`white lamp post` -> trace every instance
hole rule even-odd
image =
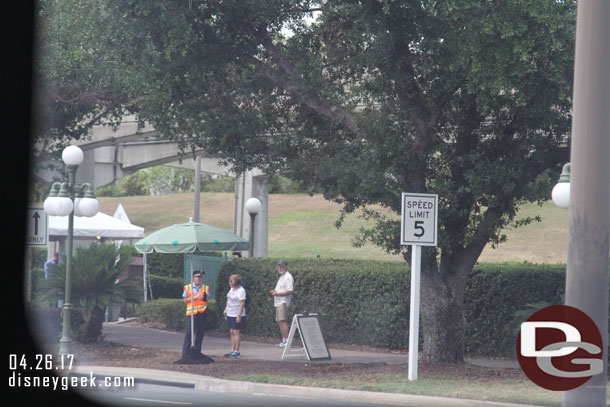
[[[76,146],[67,146],[62,153],[62,159],[66,165],[68,181],[53,183],[49,195],[44,202],[44,208],[49,216],[69,216],[68,221],[65,296],[63,311],[63,321],[62,336],[60,343],[59,355],[71,354],[72,341],[71,334],[71,302],[70,281],[73,239],[73,233],[74,215],[91,217],[98,213],[99,203],[95,198],[93,188],[90,183],[75,184],[75,178],[76,172],[84,157],[82,150]]]
[[[566,163],[563,167],[561,175],[558,182],[555,186],[552,191],[552,199],[555,204],[559,207],[565,209],[569,208],[570,198],[570,163]]]
[[[245,205],[245,209],[247,210],[251,217],[249,245],[249,257],[253,257],[254,251],[254,232],[255,220],[256,216],[262,209],[262,204],[260,200],[253,197],[248,200]]]

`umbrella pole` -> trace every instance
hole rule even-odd
[[[193,271],[193,258],[191,253],[190,256],[190,265],[191,287],[191,339],[191,348],[195,347],[194,346],[194,302],[193,298],[194,294],[194,288],[192,280]]]
[[[147,256],[145,252],[143,255],[143,283],[144,299],[144,303],[148,302],[147,301]]]

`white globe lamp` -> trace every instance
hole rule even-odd
[[[73,204],[72,200],[68,197],[56,197],[53,205],[53,209],[56,216],[67,216],[72,212],[73,208]]]
[[[564,182],[556,184],[552,191],[552,199],[555,204],[559,207],[563,209],[568,209],[570,202],[570,183]]]
[[[94,216],[98,213],[99,207],[99,203],[96,199],[92,198],[85,197],[79,199],[78,208],[80,214],[82,214],[78,216],[83,216],[90,217]]]
[[[45,199],[45,200],[43,204],[44,211],[50,216],[56,216],[55,208],[54,208],[56,197],[50,196]]]
[[[559,207],[565,209],[569,208],[570,204],[570,163],[568,163],[563,166],[561,175],[558,182],[553,189],[551,196],[554,203]]]
[[[258,214],[261,210],[262,208],[262,204],[260,200],[256,198],[251,198],[246,202],[245,207],[249,214],[254,215]]]
[[[84,216],[80,210],[80,208],[79,206],[82,199],[83,198],[77,197],[74,200],[74,216]]]
[[[84,154],[82,150],[77,146],[72,145],[65,148],[62,153],[62,159],[66,165],[76,166],[81,164],[84,158]]]
[[[255,225],[255,219],[257,215],[262,209],[262,204],[260,200],[254,197],[247,200],[244,208],[249,212],[251,221],[250,221],[249,254],[248,252],[249,257],[254,257],[254,247],[255,241],[254,243],[255,237],[254,231]]]

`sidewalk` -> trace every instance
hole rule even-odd
[[[270,384],[238,382],[179,372],[136,368],[91,366],[77,366],[72,373],[84,375],[133,377],[139,382],[183,387],[187,386],[199,390],[207,390],[223,392],[239,392],[316,398],[352,402],[356,405],[363,402],[378,403],[423,407],[447,406],[452,407],[518,407],[528,406],[506,403],[390,393],[371,392]],[[105,323],[103,333],[106,341],[136,347],[180,352],[184,334],[177,332],[113,323]],[[402,364],[408,362],[408,355],[401,354],[353,351],[338,349],[328,346],[332,359],[328,361],[320,361],[314,363],[375,363]],[[241,351],[243,359],[281,361],[282,350],[270,344],[241,341]],[[222,357],[230,345],[231,340],[207,335],[203,343],[203,353],[214,358]],[[489,361],[478,359],[468,362],[480,365],[511,366],[511,361]],[[291,360],[308,360],[304,358]]]
[[[106,341],[113,342],[134,347],[140,347],[172,351],[180,351],[184,337],[183,333],[162,330],[137,326],[133,326],[117,323],[105,323],[103,333]],[[329,350],[332,359],[328,361],[316,361],[316,363],[373,363],[404,364],[408,363],[408,355],[403,353],[388,353],[357,351],[338,349],[329,344]],[[283,351],[271,344],[252,342],[242,340],[240,348],[242,359],[250,359],[276,361],[281,361]],[[222,357],[230,347],[230,339],[222,338],[206,335],[202,347],[202,352],[211,357]],[[465,362],[484,367],[503,367],[520,368],[517,361],[467,358]]]
[[[104,325],[103,334],[107,342],[113,342],[134,347],[139,347],[180,352],[184,338],[183,333],[136,326],[109,323]],[[396,354],[369,352],[362,352],[336,349],[329,345],[329,350],[332,359],[328,361],[316,361],[316,363],[378,363],[399,364],[408,362],[408,356],[404,354]],[[283,350],[272,344],[252,342],[242,340],[240,345],[241,359],[281,361]],[[202,349],[203,353],[213,358],[221,358],[231,348],[230,339],[206,335],[203,342]],[[308,360],[303,356],[302,361]],[[292,357],[291,360],[299,360]]]

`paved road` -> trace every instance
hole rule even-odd
[[[110,391],[104,390],[89,390],[81,391],[81,395],[94,401],[106,405],[115,406],[226,406],[271,407],[284,407],[288,406],[295,407],[351,407],[355,405],[353,401],[337,400],[327,400],[308,397],[294,397],[283,395],[252,394],[203,390],[197,390],[193,388],[182,388],[163,385],[145,384],[138,384],[135,388]],[[357,404],[362,407],[368,407],[399,406],[396,404],[362,403]]]
[[[94,376],[99,383],[114,383],[117,378],[124,382],[126,378],[135,378],[136,388],[114,388],[110,386],[84,389],[78,389],[83,394],[88,394],[105,400],[112,405],[126,405],[122,403],[143,402],[147,405],[154,405],[190,403],[204,406],[208,405],[203,397],[189,401],[183,398],[183,394],[195,394],[191,390],[210,397],[219,397],[219,406],[232,405],[233,400],[253,400],[253,396],[264,395],[271,396],[270,400],[281,400],[286,405],[286,400],[294,400],[297,405],[310,405],[315,401],[321,406],[329,405],[334,406],[367,406],[371,403],[387,406],[434,407],[527,407],[514,404],[405,394],[346,390],[336,389],[234,381],[220,379],[175,371],[166,371],[136,368],[90,366],[78,366],[71,370],[71,375],[86,377]],[[143,387],[150,390],[152,392],[140,391],[137,387],[143,384],[150,384],[154,387]],[[183,391],[175,391],[176,386]],[[217,393],[226,393],[226,400],[222,394]],[[156,399],[151,398],[154,392]]]

